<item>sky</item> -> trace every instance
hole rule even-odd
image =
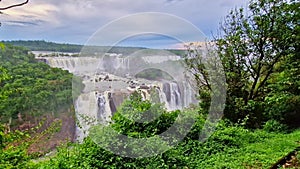
[[[177,48],[176,44],[180,44],[181,41],[172,35],[177,34],[186,41],[195,39],[189,37],[196,37],[195,32],[189,30],[189,28],[182,28],[184,24],[190,27],[192,25],[204,34],[207,38],[211,38],[217,31],[220,21],[222,21],[231,8],[246,6],[246,0],[31,0],[24,6],[18,7],[3,11],[0,17],[2,24],[0,28],[0,40],[43,40],[62,43],[83,44],[89,44],[89,41],[95,36],[107,35],[107,38],[124,31],[130,31],[133,27],[127,24],[134,24],[137,32],[139,27],[151,27],[155,24],[153,33],[144,33],[136,32],[127,37],[123,37],[123,40],[116,42],[118,45],[127,46],[138,46],[162,48]],[[11,4],[21,2],[26,0],[1,0],[0,7],[4,7]],[[173,24],[172,20],[176,20],[176,16],[181,25]],[[105,34],[100,31],[105,28],[109,28]],[[165,29],[172,33],[165,35]],[[163,18],[170,15],[169,20]],[[160,15],[153,16],[152,14],[161,14],[162,18]],[[144,16],[135,18],[131,16]],[[125,19],[131,18],[130,22]],[[130,34],[121,34],[125,36]],[[164,30],[157,29],[157,27],[158,27]]]

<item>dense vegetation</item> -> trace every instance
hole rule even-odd
[[[227,89],[226,107],[224,112],[225,118],[229,119],[233,122],[238,122],[246,118],[248,127],[259,128],[269,120],[274,120],[292,127],[299,127],[300,123],[299,113],[300,99],[299,95],[300,73],[300,55],[299,57],[300,45],[299,37],[300,31],[299,22],[300,18],[299,13],[299,3],[293,1],[289,2],[280,0],[265,0],[261,1],[252,1],[249,5],[248,9],[236,9],[231,11],[222,24],[220,29],[221,35],[214,40],[217,51],[211,51],[210,44],[207,45],[211,54],[216,55],[218,60],[222,63],[226,77]],[[198,82],[200,90],[200,95],[209,102],[209,99],[205,98],[212,88],[209,79],[208,72],[205,68],[205,65],[213,65],[215,61],[211,60],[205,61],[205,57],[199,51],[199,47],[192,44],[188,47],[189,55],[185,58],[189,68],[194,75]]]
[[[83,45],[67,44],[60,44],[52,42],[40,41],[41,40],[25,41],[20,40],[18,41],[4,41],[4,43],[10,44],[27,48],[31,50],[32,51],[47,51],[62,52],[79,53],[82,49],[84,47]],[[96,53],[101,53],[105,52],[114,53],[120,53],[126,55],[133,53],[141,49],[145,49],[146,48],[132,47],[121,47],[115,46],[117,47],[99,46],[88,46],[84,48],[85,52],[86,53],[90,53],[88,54],[93,55]]]
[[[140,78],[142,78],[150,80],[159,80],[164,79],[169,80],[173,80],[173,79],[170,75],[165,72],[158,69],[150,68],[152,69],[147,69],[142,71],[138,73],[135,77]]]
[[[24,47],[32,51],[48,51],[65,52],[69,52],[76,53],[80,52],[81,48],[83,47],[82,45],[68,44],[60,44],[52,42],[48,42],[39,40],[35,40],[27,41],[20,40],[16,41],[3,41],[4,43],[9,44],[16,46]]]
[[[72,75],[66,71],[63,71],[57,68],[51,68],[46,64],[42,62],[37,62],[32,54],[28,54],[28,50],[18,47],[14,47],[10,45],[6,45],[1,48],[0,55],[1,74],[2,76],[0,85],[1,87],[0,91],[1,101],[0,112],[1,122],[6,123],[11,119],[17,119],[18,114],[23,117],[34,117],[46,113],[57,112],[59,108],[67,107],[71,105],[72,101],[71,95]]]
[[[17,40],[19,41],[3,41],[4,43],[9,44],[16,46],[24,47],[32,51],[45,51],[62,52],[79,53],[82,49],[84,47],[83,45],[67,44],[61,44],[52,42],[48,42],[39,40],[35,40],[29,41]],[[96,53],[101,53],[105,52],[112,53],[116,53],[125,55],[129,55],[140,50],[146,49],[147,48],[139,47],[128,47],[116,46],[112,47],[104,46],[86,46],[84,49],[86,55],[87,54],[93,55]],[[166,50],[177,55],[182,56],[185,54],[185,50],[167,49]]]
[[[198,109],[190,109],[183,112],[188,115],[191,111],[199,113],[196,123],[185,139],[172,149],[154,156],[145,158],[129,158],[116,155],[107,149],[95,143],[95,138],[87,137],[82,144],[73,144],[59,147],[55,156],[47,157],[40,162],[32,161],[26,164],[26,168],[111,168],[187,168],[267,168],[271,167],[276,161],[297,147],[300,136],[299,130],[289,134],[279,133],[280,129],[275,132],[269,132],[269,127],[276,127],[276,125],[268,126],[263,130],[258,130],[252,131],[247,129],[242,125],[233,124],[225,120],[218,124],[217,130],[209,138],[206,142],[200,142],[198,137],[205,121],[205,116]],[[141,124],[131,120],[122,112],[117,112],[113,118],[114,123],[110,125],[116,131],[135,138],[144,138],[153,136],[167,130],[178,116],[178,111],[167,113],[158,105],[154,105],[147,101],[131,98],[133,100],[126,101],[120,110],[123,111],[130,107],[137,116],[136,119],[140,119],[144,116],[139,113],[141,108],[154,116],[157,112],[162,113],[160,117],[153,121]],[[127,143],[117,139],[110,140],[102,136],[101,131],[97,131],[96,134],[100,135],[100,141],[106,141],[109,147],[113,148],[117,151],[137,151],[145,154],[147,150],[163,146],[159,144],[150,145],[146,144],[138,147],[134,146],[134,143]],[[126,115],[133,115],[131,113]]]
[[[106,126],[95,126],[91,131],[93,137],[87,137],[82,144],[72,143],[60,146],[54,154],[37,159],[35,154],[28,154],[27,149],[29,143],[27,138],[31,138],[30,132],[8,131],[7,125],[0,125],[0,168],[126,168],[254,168],[268,168],[290,152],[299,147],[300,135],[299,127],[300,121],[300,61],[299,3],[295,1],[275,0],[252,0],[247,9],[235,9],[230,12],[221,26],[220,35],[214,41],[215,48],[209,48],[208,54],[216,54],[224,67],[227,85],[227,97],[223,119],[219,123],[214,133],[204,142],[200,142],[199,138],[208,114],[212,85],[206,67],[205,59],[201,54],[201,47],[191,44],[188,48],[188,54],[185,60],[189,69],[193,74],[198,83],[200,97],[202,101],[198,106],[180,111],[166,112],[161,105],[142,100],[139,94],[135,94],[128,100],[124,102],[112,118],[113,122]],[[19,119],[41,116],[46,113],[52,113],[62,112],[56,108],[69,107],[71,102],[70,79],[71,75],[65,71],[50,68],[46,64],[35,61],[26,49],[8,45],[0,44],[1,50],[0,57],[0,101],[0,115],[2,124],[17,125]],[[196,121],[189,132],[179,144],[169,150],[148,158],[131,158],[119,156],[107,150],[107,147],[95,143],[106,143],[105,145],[116,150],[124,150],[142,153],[161,148],[174,140],[165,139],[158,143],[136,146],[135,142],[126,143],[119,139],[113,139],[109,137],[103,137],[110,127],[119,133],[135,138],[144,138],[153,137],[165,131],[173,125],[180,114],[184,114],[181,120],[188,120],[197,115]],[[163,76],[162,71],[142,72],[141,76],[159,75]],[[138,122],[146,117],[140,112],[146,112],[148,117],[156,119],[142,123]],[[299,159],[295,158],[289,163],[295,168],[299,168]],[[48,132],[55,131],[59,125],[59,121],[48,128]],[[181,135],[183,130],[177,129],[176,134]],[[207,60],[214,65],[215,60]],[[278,168],[283,166],[273,166]]]
[[[15,165],[21,165],[23,160],[29,159],[28,153],[43,153],[43,148],[38,147],[40,143],[52,145],[47,143],[47,139],[52,139],[52,135],[60,131],[66,133],[70,132],[63,129],[61,131],[59,127],[68,125],[61,120],[64,119],[68,122],[71,128],[75,123],[72,112],[72,74],[57,68],[50,68],[46,63],[35,61],[33,54],[30,54],[28,50],[20,47],[16,47],[6,44],[1,43],[0,56],[0,101],[1,99],[0,109],[0,168],[6,168]],[[56,140],[71,140],[71,135],[66,135]],[[52,148],[46,145],[44,148],[47,152],[47,149]]]

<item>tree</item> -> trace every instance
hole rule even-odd
[[[235,123],[247,117],[249,118],[248,124],[258,127],[264,119],[262,115],[263,107],[263,102],[268,93],[267,86],[269,85],[268,80],[277,72],[276,67],[291,55],[296,55],[299,50],[299,15],[297,11],[300,4],[294,1],[282,0],[252,0],[247,8],[241,8],[232,10],[225,18],[224,22],[221,23],[220,34],[214,40],[218,57],[221,61],[223,65],[225,73],[227,85],[227,97],[224,115]],[[209,89],[210,83],[207,76],[207,71],[203,66],[205,65],[200,61],[205,57],[199,52],[199,48],[188,48],[188,55],[194,55],[193,60],[187,58],[187,64],[199,82],[200,86]]]
[[[1,66],[0,67],[0,88],[2,84],[2,81],[8,80],[9,78],[9,76],[6,69]]]

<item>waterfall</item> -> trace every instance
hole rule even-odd
[[[179,110],[189,106],[191,104],[196,103],[196,99],[194,95],[194,91],[192,89],[189,84],[184,83],[180,84],[173,82],[164,82],[162,86],[161,85],[162,90],[157,90],[159,91],[160,101],[162,103],[164,103],[168,111],[171,111],[179,109]]]
[[[98,66],[97,63],[98,63],[98,59],[93,57],[43,57],[43,59],[45,59],[47,64],[48,64],[52,67],[60,68],[64,70],[68,70],[70,73],[79,74],[77,73],[91,72],[95,72]]]
[[[78,123],[76,127],[76,140],[81,141],[88,135],[88,131],[90,127],[99,123],[104,124],[108,124],[108,123],[111,119],[112,113],[110,104],[111,102],[109,97],[110,93],[108,92],[101,93],[93,92],[88,92],[90,93],[85,93],[80,95],[75,102],[76,118],[78,119]]]
[[[112,111],[113,113],[111,106],[112,108],[111,95],[110,97],[111,93],[107,91],[106,92],[97,94],[96,99],[97,97],[97,105],[96,109],[98,110],[97,113],[97,119],[98,123],[104,124],[108,124],[108,122],[110,122],[112,114]]]
[[[100,124],[104,118],[106,111],[106,105],[105,107],[106,103],[106,99],[104,95],[100,94],[98,94],[97,99],[97,105],[98,109],[97,114],[97,119]]]
[[[114,54],[108,54],[103,57],[98,58],[96,57],[46,57],[36,58],[38,59],[42,59],[46,61],[46,63],[52,67],[60,68],[64,70],[68,70],[70,73],[77,74],[82,74],[98,72],[104,71],[107,72],[113,72],[116,70],[125,70],[129,68],[129,59],[124,58],[120,55]]]
[[[77,140],[82,141],[88,134],[88,129],[93,125],[98,124],[96,123],[107,124],[111,121],[111,118],[117,107],[122,104],[125,98],[129,96],[131,92],[119,91],[107,91],[100,93],[94,92],[85,93],[80,95],[76,102],[76,115],[79,123],[76,131],[77,135]],[[179,83],[171,82],[158,83],[160,87],[156,87],[155,85],[149,87],[149,89],[142,89],[138,86],[135,90],[140,90],[143,100],[147,100],[151,99],[150,89],[154,88],[157,93],[159,97],[159,101],[164,104],[167,110],[170,111],[179,110],[190,105],[191,103],[195,103],[195,98],[193,98],[193,92],[189,86],[190,85],[185,84],[180,87]]]
[[[97,118],[98,107],[97,104],[97,98],[95,92],[88,92],[90,93],[85,93],[80,95],[75,102],[75,108],[77,121],[76,130],[76,139],[80,141],[82,141],[88,134],[88,130],[91,126],[96,124],[95,118],[96,120]]]
[[[143,100],[151,100],[153,95],[155,97],[154,102],[164,104],[167,111],[179,110],[189,106],[190,104],[197,103],[195,96],[195,93],[189,83],[185,82],[153,81],[137,79],[133,79],[130,77],[119,77],[127,72],[125,71],[130,69],[130,60],[119,55],[115,54],[109,54],[101,58],[91,57],[42,57],[51,67],[55,67],[67,70],[71,73],[84,77],[85,88],[80,96],[74,101],[77,119],[76,134],[77,141],[81,141],[88,135],[88,131],[91,126],[100,123],[105,125],[109,123],[113,114],[126,98],[133,92],[139,90],[141,93]],[[144,61],[148,63],[160,63],[164,60],[159,60],[158,56],[151,56],[151,58],[143,57]],[[178,57],[170,56],[165,58],[173,62],[178,59]],[[136,60],[132,63],[140,63],[140,60]],[[95,72],[100,72],[96,77]],[[154,88],[155,94],[151,93]],[[112,82],[114,86],[111,88]]]

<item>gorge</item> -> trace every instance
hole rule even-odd
[[[53,67],[60,68],[68,71],[81,78],[85,87],[77,98],[74,98],[74,102],[78,124],[76,128],[76,140],[81,141],[88,135],[88,131],[91,126],[99,123],[104,124],[108,124],[111,120],[111,118],[123,101],[129,97],[132,92],[139,91],[144,100],[150,100],[154,103],[162,103],[165,107],[167,111],[171,111],[187,107],[191,104],[197,103],[195,96],[195,92],[190,84],[186,79],[185,70],[181,62],[180,57],[173,54],[163,52],[153,54],[152,51],[140,51],[125,57],[122,54],[108,53],[101,57],[91,56],[70,57],[66,56],[56,57],[35,57]],[[154,79],[149,79],[149,76],[158,76]],[[142,75],[142,72],[149,71],[143,74]],[[73,90],[76,85],[73,84]]]

